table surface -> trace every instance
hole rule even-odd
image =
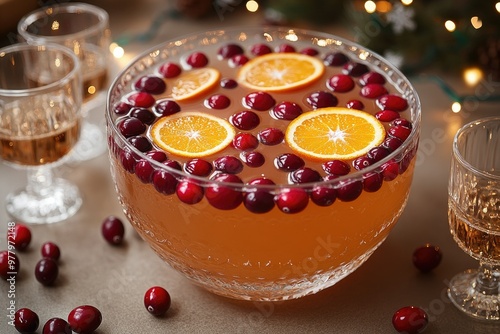
[[[452,137],[460,126],[477,118],[498,114],[498,105],[491,103],[470,103],[458,115],[451,112],[452,102],[433,80],[419,76],[411,79],[422,100],[422,128],[416,172],[408,204],[400,220],[387,239],[365,264],[352,274],[332,287],[315,295],[292,301],[258,303],[237,301],[215,296],[193,285],[162,262],[127,224],[125,245],[111,248],[100,235],[101,221],[110,214],[125,219],[118,203],[111,178],[106,154],[92,160],[58,167],[55,173],[70,180],[79,186],[84,198],[84,204],[78,213],[66,221],[52,225],[32,226],[33,239],[27,251],[17,253],[21,263],[20,274],[15,282],[15,298],[7,298],[10,288],[7,283],[0,284],[0,333],[16,333],[7,323],[8,303],[14,300],[16,308],[27,307],[37,311],[41,321],[39,332],[46,320],[52,317],[66,318],[72,308],[85,304],[97,305],[103,315],[103,322],[96,333],[347,333],[396,333],[391,323],[393,313],[401,307],[411,305],[420,306],[428,312],[430,322],[425,333],[500,333],[500,324],[479,322],[460,313],[446,297],[447,283],[457,273],[477,266],[476,262],[459,249],[450,236],[447,220],[447,187]],[[125,46],[125,57],[114,62],[112,69],[115,74],[138,53],[167,39],[183,34],[217,27],[254,24],[262,22],[258,14],[250,15],[239,9],[221,16],[195,21],[172,18],[164,22],[157,35],[150,40]],[[155,0],[127,1],[123,6],[109,0],[100,3],[110,14],[113,37],[145,31],[157,14],[169,6],[168,2]],[[40,256],[39,249],[44,241],[55,241],[61,249],[60,275],[53,287],[44,287],[34,279],[33,269]],[[155,318],[145,310],[142,300],[145,291],[154,284],[166,287],[172,295],[172,305],[166,317]],[[421,274],[413,266],[411,258],[414,249],[426,243],[439,245],[443,253],[442,263],[431,274]],[[25,172],[0,164],[0,199],[25,184]],[[2,204],[0,211],[0,249],[5,249],[6,223],[10,220]],[[490,95],[487,84],[471,91],[479,97]],[[445,77],[458,90],[467,90],[457,79]],[[344,30],[332,28],[329,32],[343,36]]]

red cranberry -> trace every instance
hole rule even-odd
[[[279,129],[277,128],[268,128],[261,130],[258,134],[258,138],[261,143],[265,145],[277,145],[283,142],[285,134]]]
[[[158,286],[150,287],[146,292],[144,296],[144,304],[146,308],[149,313],[155,316],[163,316],[169,309],[171,305],[171,299],[170,295],[167,290],[162,287]]]
[[[315,56],[319,54],[319,51],[316,49],[311,47],[307,47],[303,49],[299,52],[302,54],[311,56]]]
[[[362,110],[363,110],[365,106],[364,105],[361,101],[354,99],[355,100],[350,100],[346,103],[346,107],[351,109]]]
[[[276,199],[276,204],[279,209],[283,212],[292,214],[293,213],[297,213],[305,209],[307,205],[309,200],[309,196],[305,190],[301,188],[288,188],[290,189],[285,189],[280,192]]]
[[[345,175],[349,174],[350,170],[350,166],[346,162],[339,160],[333,160],[325,162],[322,165],[323,170],[327,173],[331,175]]]
[[[77,307],[70,311],[68,318],[68,322],[71,328],[75,333],[82,334],[89,334],[94,332],[100,325],[102,321],[102,315],[100,311],[95,307],[90,305],[83,305]]]
[[[141,121],[137,118],[133,117],[129,117],[124,119],[118,124],[118,128],[121,134],[126,137],[129,137],[142,134],[146,129],[146,125]]]
[[[251,53],[256,56],[260,56],[266,54],[271,53],[273,52],[271,48],[267,45],[265,44],[256,44],[252,46],[250,50]]]
[[[386,94],[388,95],[381,96],[377,101],[378,106],[382,109],[388,109],[396,111],[403,111],[407,109],[408,107],[408,103],[406,99],[400,96],[392,94]]]
[[[245,133],[237,133],[233,139],[232,143],[235,148],[242,151],[248,151],[257,148],[259,141],[253,134],[245,132]]]
[[[225,95],[220,94],[216,94],[211,96],[205,101],[207,107],[218,110],[227,108],[230,104],[230,99]]]
[[[267,92],[257,91],[259,92],[254,92],[250,93],[244,98],[244,102],[249,108],[260,111],[263,111],[271,109],[275,104],[276,102],[272,96],[268,93]]]
[[[14,326],[17,331],[24,334],[33,333],[38,329],[39,325],[39,317],[35,312],[28,308],[22,308],[15,311],[14,322]]]
[[[253,179],[246,184],[250,185],[275,185],[275,183],[270,179],[263,177],[260,177]]]
[[[126,171],[130,173],[134,173],[135,171],[136,159],[135,154],[131,152],[127,149],[126,149],[120,152],[120,161],[123,167]]]
[[[354,81],[349,75],[341,74],[336,74],[338,75],[334,75],[327,80],[327,87],[333,91],[342,93],[351,91],[355,86],[355,82]]]
[[[126,102],[122,101],[119,102],[118,102],[113,106],[113,110],[116,115],[124,115],[128,114],[128,113],[132,107],[132,105]]]
[[[421,272],[426,273],[430,272],[440,264],[442,257],[442,252],[438,246],[434,246],[430,244],[425,244],[425,245],[417,248],[414,252],[412,257],[412,261],[416,268],[418,268]]]
[[[303,167],[298,169],[291,172],[289,176],[290,181],[297,184],[306,183],[317,182],[322,180],[322,178],[319,172],[308,167]]]
[[[190,174],[198,176],[203,177],[209,176],[213,169],[213,167],[211,163],[205,160],[197,158],[193,158],[185,163],[184,167],[184,171],[185,171]]]
[[[169,168],[174,169],[180,171],[182,170],[182,167],[178,161],[174,160],[167,160],[162,163]]]
[[[354,200],[358,198],[361,194],[363,190],[363,182],[358,180],[347,180],[345,181],[339,181],[339,185],[337,189],[337,198],[344,202],[349,202]]]
[[[162,162],[166,160],[167,160],[167,156],[164,151],[153,150],[146,153],[146,155],[152,159],[158,162]]]
[[[412,129],[413,126],[411,122],[408,120],[407,119],[398,117],[399,118],[394,119],[392,123],[390,124],[393,126],[402,126],[408,128],[408,129]]]
[[[18,258],[16,254],[7,250],[5,250],[0,252],[0,276],[4,279],[8,279],[17,276],[20,267],[20,263]]]
[[[403,142],[403,141],[395,137],[393,137],[389,136],[385,138],[381,146],[385,147],[386,148],[391,152],[395,151],[396,149],[400,147]]]
[[[202,187],[195,183],[188,180],[182,180],[177,184],[176,191],[177,196],[179,200],[187,204],[195,204],[201,201],[204,195],[204,191]]]
[[[328,53],[324,58],[324,64],[327,66],[342,66],[348,62],[349,60],[348,55],[347,57],[344,53],[338,52],[331,52],[333,53]]]
[[[135,169],[135,173],[138,179],[142,182],[146,184],[152,182],[152,177],[154,172],[154,168],[149,161],[142,159],[136,163]]]
[[[229,61],[229,66],[232,67],[239,67],[243,65],[249,61],[249,59],[246,55],[240,54],[241,55],[236,55],[230,58]]]
[[[381,166],[382,172],[383,177],[385,181],[391,181],[395,179],[399,174],[400,165],[393,159],[392,159],[385,163]]]
[[[242,152],[240,156],[240,157],[245,164],[250,167],[255,168],[262,166],[265,162],[265,158],[263,154],[259,152],[255,151],[251,151],[253,152]]]
[[[135,82],[134,87],[137,91],[141,91],[156,95],[164,93],[166,89],[166,85],[165,81],[161,78],[153,75],[149,75],[147,76],[142,76]]]
[[[274,162],[276,167],[280,170],[290,172],[298,169],[304,166],[305,163],[303,159],[296,155],[291,153],[286,153],[276,157]]]
[[[233,156],[223,156],[214,160],[213,162],[215,170],[230,174],[236,174],[241,172],[243,168],[243,165],[241,161],[237,158]]]
[[[71,328],[70,327],[68,323],[63,319],[55,317],[50,319],[45,323],[42,334],[72,334]]]
[[[174,100],[166,99],[162,99],[164,100],[159,100],[153,109],[156,114],[160,116],[168,116],[176,113],[180,111],[181,109],[179,105]]]
[[[270,211],[275,207],[274,199],[274,195],[267,191],[261,190],[254,191],[250,191],[245,194],[243,203],[246,208],[250,211],[254,213],[265,213]]]
[[[354,77],[359,77],[368,72],[369,72],[369,69],[367,65],[360,63],[354,62],[350,62],[346,64],[345,64],[343,68],[344,73],[350,75]]]
[[[127,138],[127,141],[134,147],[141,152],[146,152],[152,149],[152,145],[148,138],[144,136],[134,136]]]
[[[383,159],[389,155],[390,153],[388,149],[382,146],[378,146],[378,147],[371,148],[367,153],[367,157],[374,163],[379,161]]]
[[[152,180],[153,185],[157,191],[161,193],[166,195],[170,195],[176,192],[177,183],[177,179],[170,173],[165,170],[154,170]]]
[[[375,116],[379,121],[384,122],[390,122],[394,120],[399,117],[399,113],[395,111],[386,109],[384,110],[382,110],[376,113]]]
[[[363,175],[363,189],[368,192],[374,192],[378,191],[381,187],[383,182],[383,177],[381,173],[375,172],[369,172],[364,174]]]
[[[294,46],[290,44],[284,43],[282,44],[281,44],[276,48],[276,52],[288,53],[291,52],[296,52],[296,50]]]
[[[218,174],[212,179],[215,183],[212,183],[207,187],[205,192],[205,196],[208,202],[214,207],[221,210],[231,210],[237,207],[242,203],[243,199],[243,194],[241,190],[227,185],[220,184],[220,182],[242,184],[241,179],[235,175],[231,174]]]
[[[220,85],[221,87],[227,89],[232,89],[237,87],[238,85],[237,81],[233,79],[229,78],[223,78],[222,80],[221,78]]]
[[[154,97],[150,94],[145,92],[134,92],[136,93],[132,93],[127,96],[127,101],[134,106],[147,108],[152,107],[155,103],[156,102]]]
[[[180,66],[174,63],[168,62],[163,64],[159,67],[159,72],[163,77],[168,78],[172,78],[178,76],[181,72],[182,71]]]
[[[310,197],[311,199],[316,205],[321,206],[328,206],[334,203],[336,198],[336,191],[334,188],[323,186],[315,186],[311,191]]]
[[[252,111],[242,111],[232,115],[229,119],[232,125],[241,130],[249,130],[253,129],[259,125],[260,123],[260,119],[258,115],[254,112]]]
[[[311,93],[306,99],[307,103],[312,107],[315,109],[327,107],[332,107],[337,106],[338,102],[338,100],[334,95],[329,92],[323,91],[318,91]]]
[[[219,48],[218,52],[218,56],[222,58],[223,59],[227,59],[232,57],[236,55],[243,54],[244,52],[243,48],[240,45],[236,44],[226,44]]]
[[[404,142],[407,139],[411,132],[411,129],[408,128],[404,126],[398,125],[394,126],[391,126],[388,130],[389,135],[397,138]]]
[[[44,258],[39,260],[35,268],[35,276],[38,282],[45,286],[52,285],[58,277],[59,271],[58,265],[56,261],[51,258]]]
[[[372,164],[372,161],[369,157],[365,156],[361,156],[355,159],[354,159],[352,163],[354,168],[357,170],[361,170],[368,167]]]
[[[271,113],[276,119],[287,120],[292,120],[299,116],[302,112],[302,108],[297,103],[285,101],[278,104],[272,109]]]
[[[156,120],[156,116],[148,109],[147,108],[133,107],[130,111],[130,116],[133,117],[137,118],[140,120],[145,124],[150,125]]]
[[[360,91],[360,95],[367,98],[374,99],[388,93],[387,89],[382,85],[378,84],[368,84],[364,86],[363,86]]]
[[[385,77],[381,74],[377,72],[370,72],[363,74],[360,79],[359,82],[362,86],[364,86],[368,84],[379,84],[383,85],[387,82],[386,81]]]
[[[413,306],[408,306],[401,308],[395,312],[392,319],[392,323],[395,329],[400,333],[411,334],[415,334],[422,333],[427,326],[428,322],[428,316],[426,312],[420,308]]]
[[[124,238],[125,230],[124,224],[123,224],[122,220],[115,216],[108,216],[103,220],[101,227],[101,232],[105,240],[109,243],[113,245],[118,245],[122,243]]]
[[[60,249],[58,245],[52,242],[44,242],[41,248],[41,254],[43,258],[52,258],[53,260],[58,261],[61,255]]]
[[[22,251],[26,249],[29,245],[31,241],[32,237],[31,231],[30,228],[23,224],[17,223],[14,225],[14,229],[13,234],[9,234],[9,242],[10,241],[12,241],[14,246],[17,250]],[[11,235],[12,237],[11,239],[10,237]]]
[[[186,60],[186,64],[194,68],[199,68],[203,67],[207,65],[209,61],[208,57],[203,53],[201,52],[196,51],[187,56]]]

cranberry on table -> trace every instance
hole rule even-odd
[[[17,331],[23,334],[34,333],[38,329],[39,325],[39,317],[35,312],[28,308],[20,308],[15,313],[14,322],[14,326]]]
[[[58,276],[59,272],[58,264],[54,259],[50,258],[44,258],[39,260],[35,267],[35,277],[37,281],[46,286],[52,285],[56,280]]]
[[[61,318],[55,317],[50,319],[44,324],[42,334],[72,334],[72,331],[67,321]]]
[[[422,333],[428,324],[428,316],[426,312],[419,307],[411,306],[407,306],[401,308],[395,312],[392,319],[392,323],[394,327],[399,333],[410,334],[415,334]]]
[[[17,275],[19,271],[20,265],[19,259],[15,253],[7,250],[3,250],[5,251],[0,251],[0,276],[4,279],[8,279],[12,277]]]
[[[28,247],[30,243],[32,238],[32,234],[30,228],[23,224],[17,223],[14,226],[14,233],[11,235],[14,237],[9,240],[13,242],[15,248],[20,251],[24,250]]]
[[[75,308],[69,313],[68,318],[68,322],[73,332],[80,334],[89,334],[94,332],[100,325],[102,321],[102,315],[100,311],[95,307],[90,305],[83,305]]]
[[[123,224],[122,220],[115,216],[107,216],[103,221],[101,227],[101,232],[103,236],[107,242],[113,245],[118,245],[122,243],[124,238],[125,230],[124,224]]]
[[[418,268],[421,272],[426,273],[430,272],[434,269],[440,264],[442,257],[442,253],[440,247],[429,244],[425,244],[425,245],[418,247],[414,252],[412,257],[412,261],[416,268]]]
[[[56,261],[59,260],[61,254],[59,246],[53,242],[46,242],[42,245],[41,249],[41,253],[42,257],[47,258],[51,258]]]
[[[149,313],[155,316],[164,316],[169,309],[171,305],[171,297],[167,290],[162,287],[158,286],[150,287],[146,292],[144,296],[144,304],[146,308]]]

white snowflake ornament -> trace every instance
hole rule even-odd
[[[407,6],[404,6],[400,3],[398,3],[393,6],[393,8],[390,12],[386,14],[387,21],[392,24],[392,27],[395,34],[400,34],[406,29],[411,30],[415,30],[416,25],[413,19],[414,15],[415,15],[415,11]]]

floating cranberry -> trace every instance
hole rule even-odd
[[[89,334],[94,332],[100,325],[102,321],[102,315],[100,311],[95,307],[90,305],[83,305],[77,307],[70,311],[68,318],[68,322],[71,328],[75,333],[82,334]]]
[[[365,156],[361,156],[355,159],[354,159],[352,163],[354,168],[357,170],[361,170],[368,167],[372,164],[372,161],[369,157]]]
[[[213,167],[211,163],[205,160],[197,158],[193,158],[185,163],[184,167],[184,171],[185,171],[190,174],[198,176],[203,177],[209,176],[213,169]]]
[[[302,112],[302,108],[297,103],[285,101],[278,104],[272,109],[271,114],[273,116],[277,119],[286,120],[292,120],[299,116]]]
[[[265,145],[277,145],[283,142],[285,134],[279,129],[277,128],[268,128],[261,130],[258,134],[258,138],[261,143]]]
[[[151,182],[152,182],[152,177],[154,172],[154,168],[149,161],[142,159],[138,161],[137,162],[135,168],[135,173],[138,179],[143,183],[147,184]]]
[[[364,86],[368,84],[379,84],[383,85],[387,82],[386,81],[385,77],[381,74],[377,72],[370,72],[363,74],[360,79],[359,82],[362,86]]]
[[[158,286],[150,287],[146,292],[144,296],[144,305],[149,313],[155,316],[164,316],[169,309],[171,305],[171,297],[167,290],[162,287]]]
[[[52,242],[46,242],[42,244],[41,250],[41,254],[43,258],[50,258],[56,261],[58,261],[61,255],[61,252],[59,247],[56,243]]]
[[[248,166],[254,168],[261,167],[265,162],[265,158],[263,154],[259,152],[255,151],[251,151],[253,152],[242,152],[240,156],[241,160]]]
[[[429,244],[425,244],[425,245],[418,247],[414,252],[412,257],[412,261],[415,267],[419,269],[422,273],[427,273],[431,271],[437,267],[440,263],[442,258],[442,253],[440,247]]]
[[[130,111],[130,116],[133,117],[137,118],[143,122],[144,124],[151,125],[156,119],[156,117],[149,109],[145,108],[137,107],[133,107]]]
[[[404,126],[398,125],[394,126],[391,126],[388,130],[389,135],[397,138],[404,142],[407,139],[411,132],[411,129],[408,128]]]
[[[146,155],[152,159],[158,162],[162,162],[166,160],[167,160],[167,156],[165,152],[156,150],[152,150],[146,153]]]
[[[44,258],[39,260],[35,267],[35,279],[43,285],[47,286],[53,284],[57,278],[59,273],[59,270],[57,262],[51,258]]]
[[[134,87],[137,91],[141,91],[156,95],[164,93],[166,89],[166,85],[165,81],[161,78],[153,75],[149,75],[147,76],[142,76],[134,83]]]
[[[229,156],[223,156],[218,158],[213,161],[213,163],[215,170],[230,174],[235,174],[240,173],[243,169],[243,165],[241,161],[236,157],[227,155]]]
[[[229,66],[234,67],[239,67],[243,65],[249,61],[249,59],[246,55],[242,55],[242,54],[240,55],[236,55],[230,58],[228,62],[229,62]]]
[[[375,172],[369,172],[364,174],[363,175],[363,189],[368,192],[374,192],[378,191],[381,187],[383,183],[383,177],[381,173]]]
[[[362,110],[363,110],[365,106],[364,106],[363,102],[362,102],[358,100],[354,99],[355,100],[350,100],[346,103],[346,107],[351,109]]]
[[[246,208],[250,211],[254,213],[265,213],[270,211],[275,207],[274,199],[274,195],[267,191],[261,190],[257,190],[253,191],[250,191],[245,194],[243,203]]]
[[[337,188],[337,198],[344,202],[349,202],[354,200],[358,198],[361,194],[363,190],[363,182],[359,180],[347,180],[345,181],[339,181],[339,184]]]
[[[204,195],[204,191],[202,187],[195,183],[188,180],[182,180],[177,184],[176,191],[177,196],[182,203],[191,204],[195,204],[201,201]]]
[[[229,78],[223,78],[222,80],[221,78],[220,85],[221,87],[227,89],[232,89],[237,87],[238,85],[237,81],[233,79]]]
[[[307,47],[303,49],[299,52],[302,54],[311,56],[315,56],[319,54],[319,51],[316,49],[311,47]]]
[[[222,173],[217,175],[212,179],[215,183],[211,183],[206,189],[205,192],[205,196],[208,202],[214,207],[221,210],[231,210],[237,207],[242,203],[243,199],[243,194],[241,190],[229,185],[219,184],[222,183],[241,184],[243,183],[240,178],[235,175]]]
[[[67,321],[63,319],[56,317],[49,319],[44,325],[43,329],[42,334],[72,334],[72,331]]]
[[[393,137],[389,136],[385,138],[381,145],[382,146],[386,148],[391,152],[395,151],[396,149],[400,147],[403,142],[403,141],[395,137]]]
[[[333,52],[325,55],[324,60],[324,64],[327,66],[342,66],[348,62],[350,58],[343,53],[339,52]]]
[[[130,110],[133,106],[127,102],[121,101],[119,102],[118,102],[113,106],[113,110],[116,115],[124,115],[128,114]]]
[[[300,188],[288,188],[290,189],[285,189],[280,192],[276,199],[276,204],[279,209],[283,212],[292,214],[297,213],[303,210],[307,207],[309,199],[309,195],[304,189]]]
[[[38,329],[39,325],[39,317],[35,312],[28,308],[21,308],[16,311],[14,315],[14,326],[17,331],[24,334],[33,333]]]
[[[20,267],[20,263],[18,258],[16,254],[7,250],[5,250],[0,252],[0,276],[4,279],[8,279],[17,276]]]
[[[388,93],[387,89],[382,85],[378,84],[374,84],[372,83],[366,85],[362,87],[360,91],[360,95],[366,98],[375,99],[383,95]]]
[[[202,52],[201,52],[196,51],[187,56],[186,63],[187,64],[193,68],[199,68],[203,67],[207,65],[209,61],[208,57]]]
[[[415,334],[422,333],[428,324],[428,316],[426,312],[422,309],[418,307],[412,306],[407,306],[401,308],[395,312],[392,319],[392,323],[394,327],[399,333],[410,334]]]
[[[259,140],[253,134],[245,132],[245,133],[237,133],[233,139],[232,143],[235,148],[242,151],[247,151],[255,149],[259,144]]]
[[[159,72],[163,77],[168,78],[173,78],[179,75],[182,71],[180,66],[176,64],[171,62],[169,62],[162,64],[159,68]]]
[[[256,56],[260,56],[266,54],[271,53],[273,52],[271,48],[267,45],[265,44],[256,44],[252,46],[250,50],[251,53]]]
[[[295,52],[296,52],[296,50],[294,46],[290,44],[284,43],[282,44],[281,44],[276,48],[276,52],[288,53]]]
[[[214,109],[218,109],[218,110],[227,108],[230,104],[230,100],[226,95],[220,94],[216,94],[207,98],[205,102],[207,107]]]
[[[18,250],[21,251],[25,250],[29,245],[31,241],[32,237],[31,231],[29,227],[23,224],[19,223],[15,223],[13,231],[13,234],[9,234],[9,241],[13,242],[14,247]]]
[[[344,73],[350,75],[354,77],[359,77],[368,72],[369,72],[369,69],[367,65],[360,63],[354,62],[350,62],[346,64],[345,64],[343,68]]]
[[[146,128],[146,125],[141,121],[137,118],[133,117],[129,117],[124,119],[118,124],[118,128],[121,134],[126,137],[130,137],[132,136],[139,135],[145,132]]]
[[[101,225],[101,232],[105,240],[112,245],[118,245],[122,243],[124,238],[125,230],[124,224],[123,224],[122,220],[115,216],[110,216],[106,217],[103,221]]]
[[[121,164],[126,171],[130,173],[134,173],[135,171],[136,159],[135,154],[131,152],[127,149],[124,149],[124,150],[120,152],[120,160]]]
[[[239,45],[230,43],[232,44],[226,44],[219,48],[218,52],[218,56],[222,58],[223,59],[227,59],[232,57],[236,55],[243,54],[244,52],[243,48]]]
[[[342,93],[351,91],[355,86],[355,83],[351,76],[344,74],[336,74],[338,75],[334,75],[327,80],[326,84],[328,88],[335,92],[339,92]]]
[[[386,109],[384,110],[382,110],[376,113],[375,116],[379,121],[384,122],[390,122],[394,120],[399,117],[399,113],[395,111]]]
[[[260,177],[253,179],[246,184],[250,185],[275,185],[275,184],[272,180],[265,177]]]
[[[152,145],[148,138],[144,136],[134,136],[127,138],[127,141],[134,147],[141,152],[146,152],[152,149]]]
[[[349,164],[341,160],[333,160],[325,162],[322,165],[323,170],[327,173],[331,175],[345,175],[349,174],[350,170],[350,168]]]
[[[155,189],[159,192],[166,195],[170,195],[176,192],[177,183],[177,179],[172,174],[165,170],[155,170],[153,173],[152,182]]]
[[[134,106],[139,107],[149,108],[155,104],[155,99],[151,94],[144,92],[134,92],[136,93],[132,93],[127,96],[127,101]]]
[[[276,102],[274,98],[270,94],[266,92],[259,91],[257,92],[253,92],[246,95],[244,99],[244,103],[250,108],[255,110],[262,111],[269,110],[274,106]]]
[[[323,91],[318,91],[311,93],[306,99],[307,103],[312,107],[315,109],[327,107],[332,107],[337,106],[338,102],[338,100],[334,95],[329,92]]]
[[[290,181],[297,184],[306,183],[317,182],[322,180],[322,178],[319,172],[308,167],[302,167],[291,172],[289,176]]]
[[[381,168],[383,177],[385,181],[391,181],[395,179],[399,174],[400,167],[398,163],[393,159],[392,159],[382,165]]]
[[[258,126],[260,122],[260,118],[259,117],[255,112],[251,111],[242,111],[232,115],[229,119],[232,125],[241,130],[249,130],[253,129]]]
[[[408,120],[404,118],[399,117],[395,119],[394,119],[392,123],[390,124],[393,126],[401,126],[405,127],[409,129],[412,129],[413,126],[411,122]]]
[[[180,171],[182,170],[182,167],[178,161],[174,160],[167,160],[162,163],[169,168],[174,169]]]
[[[398,95],[390,94],[388,94],[381,97],[377,100],[377,103],[381,110],[382,109],[388,109],[396,111],[403,111],[407,109],[408,107],[408,103],[406,99]]]
[[[298,169],[304,166],[305,164],[304,160],[298,156],[292,153],[285,153],[275,158],[274,162],[276,167],[280,170],[290,172]]]
[[[310,197],[313,202],[317,205],[320,206],[327,206],[331,205],[335,202],[336,196],[336,191],[335,189],[331,187],[321,186],[316,186],[311,190]]]
[[[367,153],[367,156],[371,161],[373,163],[377,162],[383,159],[389,155],[390,153],[388,149],[382,146],[378,146],[378,147],[371,148]]]
[[[162,99],[157,102],[153,109],[155,113],[159,116],[168,116],[176,113],[180,111],[181,109],[178,103],[173,100],[167,99]]]

